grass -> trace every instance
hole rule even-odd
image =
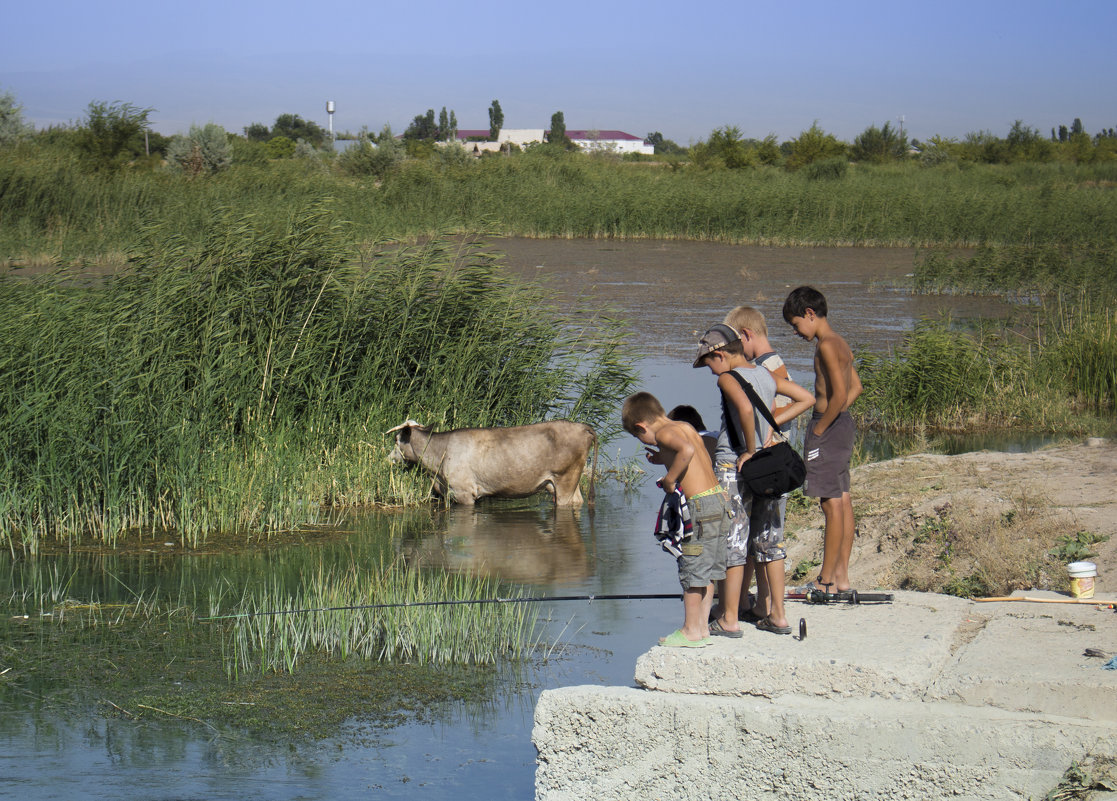
[[[237,165],[222,174],[195,181],[161,171],[89,175],[64,152],[31,145],[9,153],[0,167],[0,257],[16,265],[46,258],[69,264],[92,263],[110,253],[131,251],[146,224],[170,224],[192,243],[205,239],[211,208],[231,207],[258,218],[280,220],[295,216],[320,197],[330,197],[337,216],[350,222],[355,241],[412,240],[445,232],[493,231],[516,236],[690,239],[786,246],[834,245],[881,246],[1077,245],[1109,250],[1117,238],[1117,197],[1107,185],[1114,178],[1112,165],[1073,166],[1061,164],[922,168],[914,164],[887,166],[857,165],[835,180],[812,180],[805,170],[793,174],[773,167],[739,170],[678,169],[589,158],[542,149],[507,158],[410,160],[382,179],[348,177],[304,160],[286,160],[263,165]]]
[[[142,531],[196,545],[213,532],[276,532],[317,520],[323,509],[352,505],[417,503],[425,500],[430,486],[418,476],[389,469],[386,458],[391,442],[382,432],[410,417],[439,428],[518,424],[563,416],[588,422],[606,439],[615,427],[613,408],[634,377],[619,325],[587,311],[553,309],[537,287],[512,280],[480,244],[438,237],[415,246],[355,251],[342,225],[328,208],[316,204],[289,219],[265,219],[225,210],[215,213],[200,244],[167,225],[150,226],[126,268],[96,286],[77,285],[68,271],[36,279],[0,278],[0,545],[35,552],[42,540],[71,543],[90,538],[110,546],[126,532]]]

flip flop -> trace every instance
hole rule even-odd
[[[779,626],[773,623],[769,617],[762,619],[755,624],[758,630],[770,632],[775,634],[786,635],[790,635],[792,630],[790,626]]]
[[[709,623],[709,627],[711,635],[716,636],[720,636],[730,638],[739,638],[743,637],[743,632],[739,629],[735,631],[728,630],[724,628],[717,618]]]
[[[681,630],[677,630],[665,637],[660,639],[660,645],[666,647],[679,647],[698,648],[710,645],[712,642],[710,636],[697,641],[692,641],[687,638]]]

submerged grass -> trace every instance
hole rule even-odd
[[[226,211],[216,215],[200,246],[163,226],[152,227],[126,268],[99,287],[75,286],[68,273],[27,281],[0,277],[0,543],[35,551],[41,539],[66,542],[89,537],[111,546],[126,530],[161,531],[194,546],[212,532],[276,531],[315,521],[322,507],[422,501],[430,488],[421,479],[388,469],[386,430],[411,416],[437,428],[518,424],[559,417],[583,420],[607,437],[614,426],[612,408],[634,378],[617,324],[582,310],[554,310],[536,287],[515,282],[479,244],[437,239],[412,248],[379,248],[358,257],[332,213],[318,205],[282,224]]]
[[[230,614],[235,615],[226,664],[232,676],[250,672],[293,672],[307,653],[327,654],[342,658],[427,664],[482,664],[504,659],[523,659],[534,647],[536,611],[533,604],[515,603],[516,594],[509,595],[510,603],[456,604],[451,602],[499,598],[503,589],[497,582],[441,571],[425,572],[390,561],[369,572],[352,568],[344,572],[323,571],[306,581],[299,591],[290,595],[278,588],[252,588]],[[432,602],[450,602],[445,605],[407,606]]]

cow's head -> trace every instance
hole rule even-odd
[[[414,464],[420,462],[420,456],[412,443],[412,434],[416,431],[428,433],[431,428],[422,425],[416,421],[409,419],[405,423],[388,430],[386,434],[395,433],[395,446],[389,456],[390,462],[397,464],[407,463]]]

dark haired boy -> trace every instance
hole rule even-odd
[[[819,498],[825,520],[824,557],[818,578],[806,586],[830,593],[844,593],[850,590],[849,563],[855,532],[855,521],[851,498],[849,470],[856,430],[848,409],[862,391],[862,385],[855,367],[852,351],[844,339],[833,330],[827,318],[827,303],[821,292],[809,286],[800,286],[789,294],[783,306],[783,317],[799,337],[816,343],[814,357],[815,381],[815,405],[804,443],[806,478],[803,488],[804,495]]]
[[[679,579],[683,589],[684,625],[659,641],[661,645],[673,647],[702,647],[711,643],[708,619],[714,593],[713,582],[725,578],[726,539],[729,522],[728,496],[716,479],[711,461],[699,433],[689,424],[668,419],[660,402],[651,393],[639,392],[627,397],[622,408],[622,426],[647,447],[647,458],[651,463],[665,466],[667,472],[659,484],[669,497],[678,489],[689,509],[693,533],[680,544],[681,555],[677,557]]]

